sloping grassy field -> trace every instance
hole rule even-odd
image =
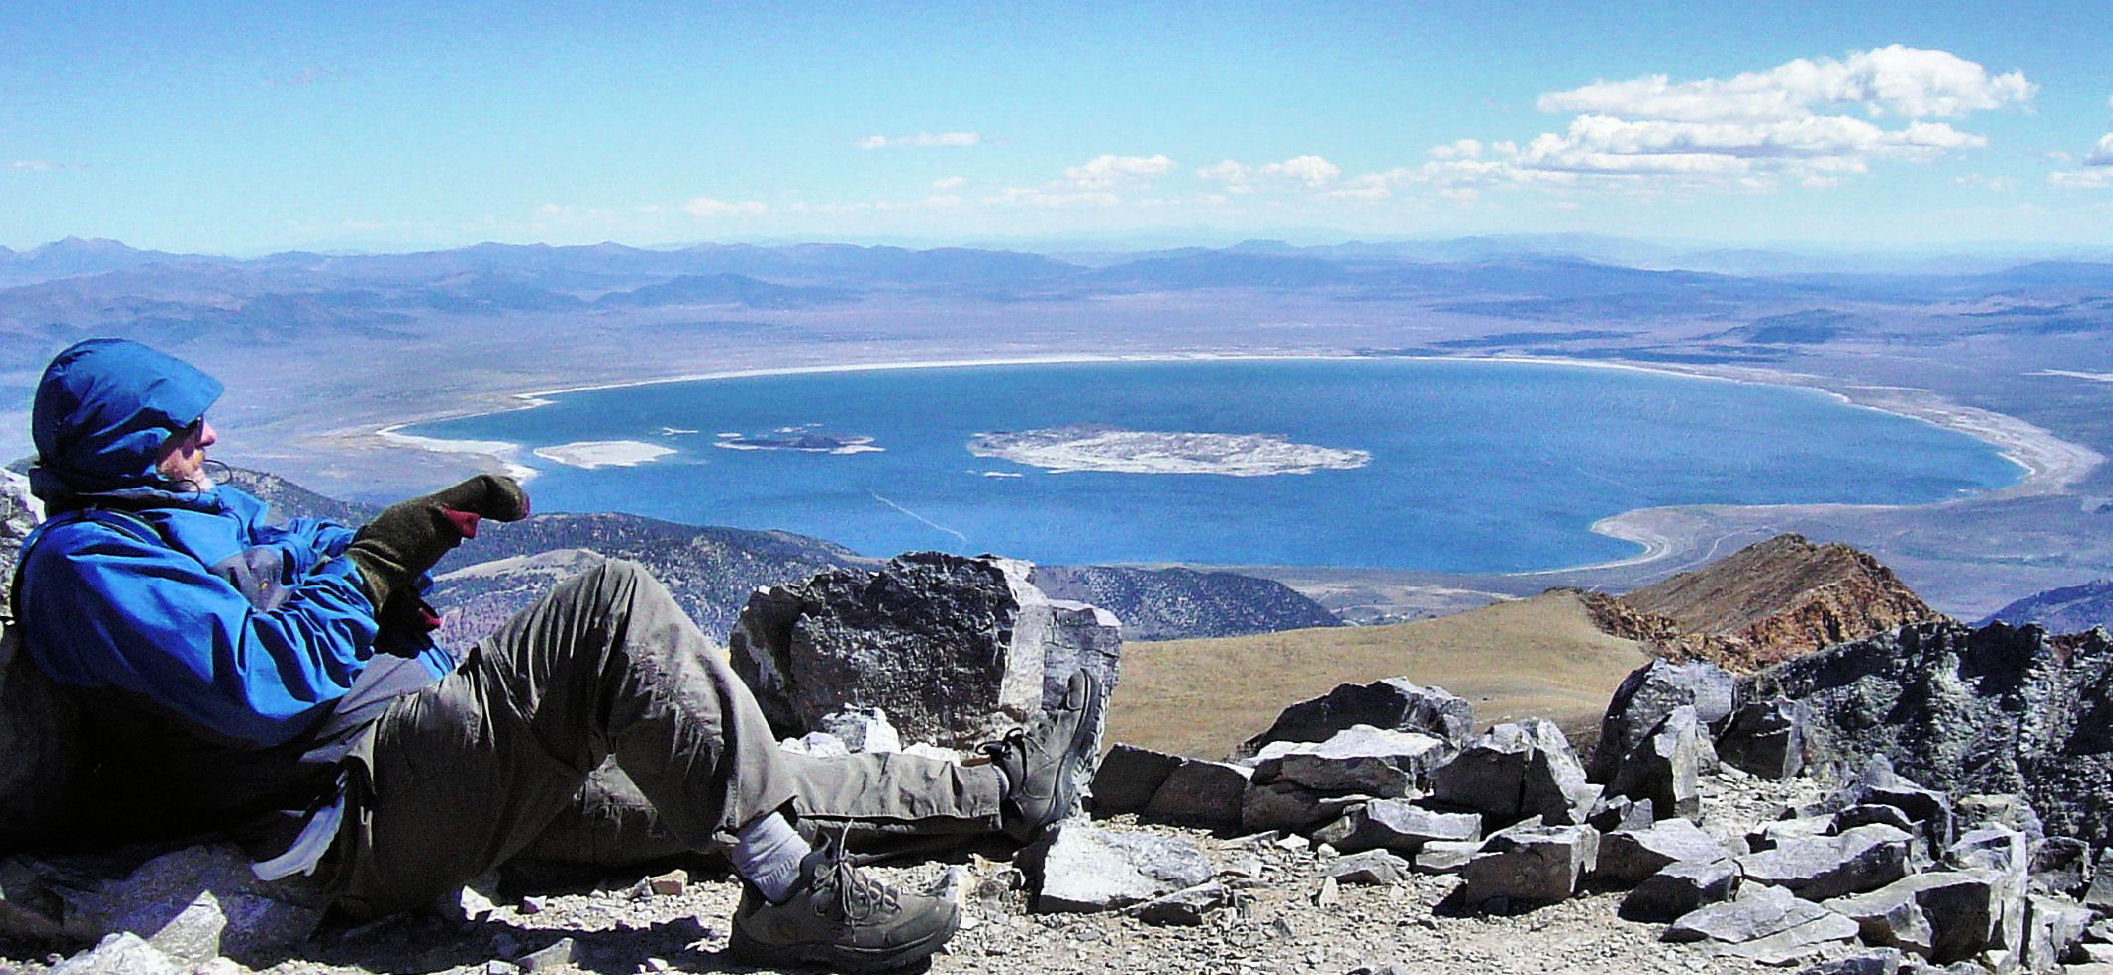
[[[1582,752],[1593,740],[1608,698],[1626,675],[1648,659],[1638,644],[1599,632],[1574,593],[1554,592],[1445,617],[1381,626],[1310,629],[1242,637],[1126,644],[1119,686],[1112,701],[1105,745],[1119,741],[1166,752],[1217,759],[1248,737],[1267,729],[1285,706],[1326,692],[1340,683],[1403,677],[1421,684],[1442,686],[1474,703],[1477,731],[1501,721],[1538,715],[1556,720]]]

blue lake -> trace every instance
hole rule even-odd
[[[1913,420],[1850,406],[1817,391],[1558,365],[1378,359],[1037,364],[759,376],[567,393],[535,408],[420,425],[407,434],[522,444],[520,459],[542,472],[530,485],[539,511],[621,510],[681,522],[788,531],[829,539],[874,556],[916,549],[1009,555],[1052,564],[1136,562],[1365,566],[1479,572],[1545,569],[1632,556],[1636,546],[1589,532],[1595,520],[1637,507],[1700,503],[1927,503],[2012,484],[2023,472],[1982,441]],[[1277,435],[1299,444],[1370,454],[1365,466],[1269,476],[1065,472],[969,452],[977,433],[1032,430],[1094,423],[1134,431]],[[617,439],[657,444],[674,452],[636,467],[573,468],[530,455],[533,448]],[[721,442],[785,441],[798,436],[871,439],[873,450],[845,453],[723,448]]]

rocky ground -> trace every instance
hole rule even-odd
[[[1106,972],[1255,973],[1336,973],[1400,971],[1718,973],[1766,970],[1747,960],[1718,956],[1707,946],[1660,942],[1663,925],[1625,921],[1615,915],[1622,891],[1589,892],[1557,904],[1511,915],[1464,914],[1444,903],[1459,880],[1451,875],[1412,875],[1400,882],[1370,885],[1327,880],[1333,853],[1312,850],[1302,838],[1221,837],[1195,830],[1137,824],[1124,816],[1107,826],[1195,840],[1239,896],[1235,906],[1206,914],[1198,925],[1153,925],[1122,913],[1038,914],[1029,910],[1021,872],[1009,862],[977,856],[874,869],[896,885],[956,889],[965,927],[930,966],[930,972],[1011,975]],[[224,957],[186,971],[224,975],[253,971],[282,975],[378,975],[383,972],[482,975],[581,971],[595,973],[761,971],[725,954],[729,921],[739,895],[737,882],[694,865],[700,876],[677,883],[662,873],[662,894],[636,872],[607,875],[593,886],[505,892],[480,919],[452,919],[436,912],[355,927],[329,926],[281,960],[251,959],[254,969]],[[1704,827],[1724,836],[1739,835],[1786,804],[1807,802],[1825,790],[1810,778],[1768,783],[1735,774],[1705,779]],[[12,951],[0,972],[44,972],[64,956],[28,957]],[[485,909],[472,893],[472,911]]]

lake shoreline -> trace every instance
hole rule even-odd
[[[1625,576],[1648,574],[1675,561],[1689,563],[1697,551],[1719,552],[1726,540],[1704,527],[1710,520],[1682,516],[1695,510],[1773,510],[1792,517],[1797,510],[1887,510],[1956,504],[1966,501],[2066,493],[2106,458],[2016,417],[1955,403],[1929,390],[1861,385],[1827,377],[1748,367],[1707,366],[1510,355],[1462,356],[1403,356],[1344,353],[1216,353],[1080,354],[739,369],[510,393],[511,407],[447,415],[449,419],[540,407],[563,394],[742,378],[1024,365],[1279,361],[1398,360],[1450,363],[1482,363],[1607,369],[1745,384],[1813,389],[1854,407],[1888,413],[1973,437],[1991,446],[2021,471],[2018,482],[1960,498],[1915,505],[1673,506],[1632,509],[1602,518],[1589,527],[1593,533],[1635,544],[1642,551],[1622,559],[1517,572],[1478,574],[1524,579],[1613,573]],[[483,457],[522,480],[534,478],[536,470],[521,462],[527,445],[490,441],[454,441],[402,433],[407,428],[444,418],[432,417],[393,423],[373,433],[394,447]],[[1427,570],[1377,567],[1367,571],[1418,574]]]

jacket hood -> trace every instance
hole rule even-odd
[[[155,468],[167,438],[196,422],[223,391],[223,384],[185,362],[135,342],[121,339],[92,339],[75,344],[59,354],[45,370],[34,398],[31,429],[39,460],[31,472],[31,491],[48,503],[67,495],[166,489],[171,486]]]

